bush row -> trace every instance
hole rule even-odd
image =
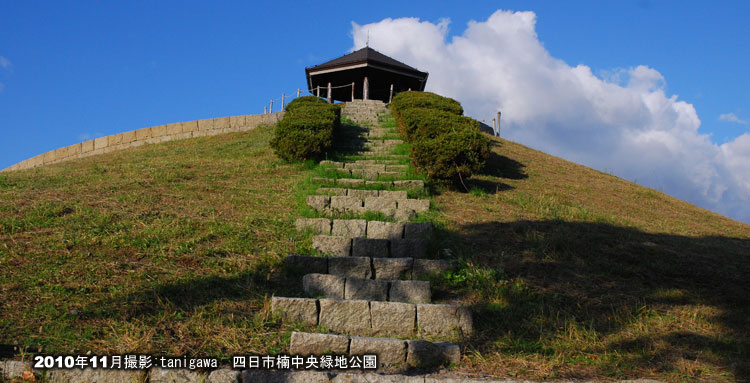
[[[327,104],[324,100],[311,96],[296,98],[287,105],[285,115],[277,125],[270,144],[277,156],[287,161],[300,161],[318,158],[331,149],[333,142],[333,133],[340,123],[340,107]]]
[[[414,166],[433,180],[457,181],[481,170],[489,156],[490,150],[490,140],[481,133],[479,122],[471,118],[462,116],[463,109],[457,101],[433,93],[412,91],[399,93],[392,101],[391,106],[400,134],[405,141],[412,143],[410,158]]]

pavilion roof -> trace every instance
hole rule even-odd
[[[343,68],[354,64],[369,63],[375,63],[422,74],[427,74],[385,55],[369,47],[366,47],[359,50],[316,66],[305,69],[308,73],[326,69]]]

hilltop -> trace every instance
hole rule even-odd
[[[196,354],[225,358],[234,354],[285,352],[292,330],[270,315],[269,296],[293,289],[283,272],[282,256],[305,247],[308,239],[295,231],[294,221],[302,207],[305,183],[316,171],[315,164],[287,164],[275,157],[269,146],[273,128],[261,127],[251,131],[149,145],[29,170],[0,173],[0,290],[0,344],[22,344],[28,352],[97,354],[135,352],[169,355]],[[432,281],[444,291],[451,290],[474,305],[476,332],[466,343],[461,369],[493,375],[539,379],[653,377],[671,380],[715,379],[729,381],[750,379],[750,289],[745,279],[750,272],[750,230],[748,226],[636,184],[494,137],[492,155],[484,170],[467,182],[468,192],[433,186],[430,193],[442,246],[461,262],[460,270]]]

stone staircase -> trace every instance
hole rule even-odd
[[[473,332],[472,314],[470,308],[452,303],[433,303],[429,276],[454,268],[453,261],[429,258],[433,228],[430,223],[409,222],[430,210],[429,199],[409,198],[410,192],[419,195],[425,187],[423,181],[411,179],[403,159],[407,156],[393,154],[394,148],[401,143],[394,130],[380,127],[378,121],[389,113],[380,101],[355,101],[345,105],[342,116],[361,124],[338,133],[344,138],[338,140],[337,151],[348,153],[348,161],[322,161],[326,176],[314,179],[324,185],[306,199],[308,205],[325,218],[301,218],[296,221],[296,230],[313,234],[312,245],[319,256],[289,255],[286,259],[287,268],[302,275],[302,285],[305,296],[299,297],[272,297],[272,310],[280,314],[285,321],[299,322],[316,327],[320,332],[292,332],[289,353],[297,355],[318,355],[330,352],[343,355],[377,354],[379,371],[400,372],[412,367],[423,368],[460,363],[460,347],[448,341],[460,339]],[[394,221],[365,220],[355,217],[369,212],[378,213]]]

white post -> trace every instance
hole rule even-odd
[[[493,127],[492,125],[493,129],[493,133],[496,137],[497,136],[496,119],[494,118],[492,119]]]
[[[392,100],[393,96],[393,92],[394,86],[392,83],[390,86],[390,90],[389,101],[388,103],[390,104]]]
[[[264,106],[264,114],[267,114],[267,106]]]
[[[354,101],[355,85],[354,81],[351,85],[352,86],[351,95],[351,101]]]
[[[330,82],[328,82],[327,89],[327,100],[329,104],[332,104],[332,87]]]
[[[316,89],[316,97],[320,97],[320,86],[317,86]]]
[[[500,137],[499,136],[500,130],[501,112],[499,110],[497,113],[497,125],[496,136]]]
[[[270,114],[274,113],[273,112],[273,100],[270,100],[269,111]]]
[[[297,94],[297,98],[301,97],[300,96],[301,91],[298,87]]]
[[[286,94],[282,93],[282,111],[285,111],[285,95]]]
[[[364,77],[363,92],[363,100],[368,100],[369,98],[369,84],[368,77]]]

